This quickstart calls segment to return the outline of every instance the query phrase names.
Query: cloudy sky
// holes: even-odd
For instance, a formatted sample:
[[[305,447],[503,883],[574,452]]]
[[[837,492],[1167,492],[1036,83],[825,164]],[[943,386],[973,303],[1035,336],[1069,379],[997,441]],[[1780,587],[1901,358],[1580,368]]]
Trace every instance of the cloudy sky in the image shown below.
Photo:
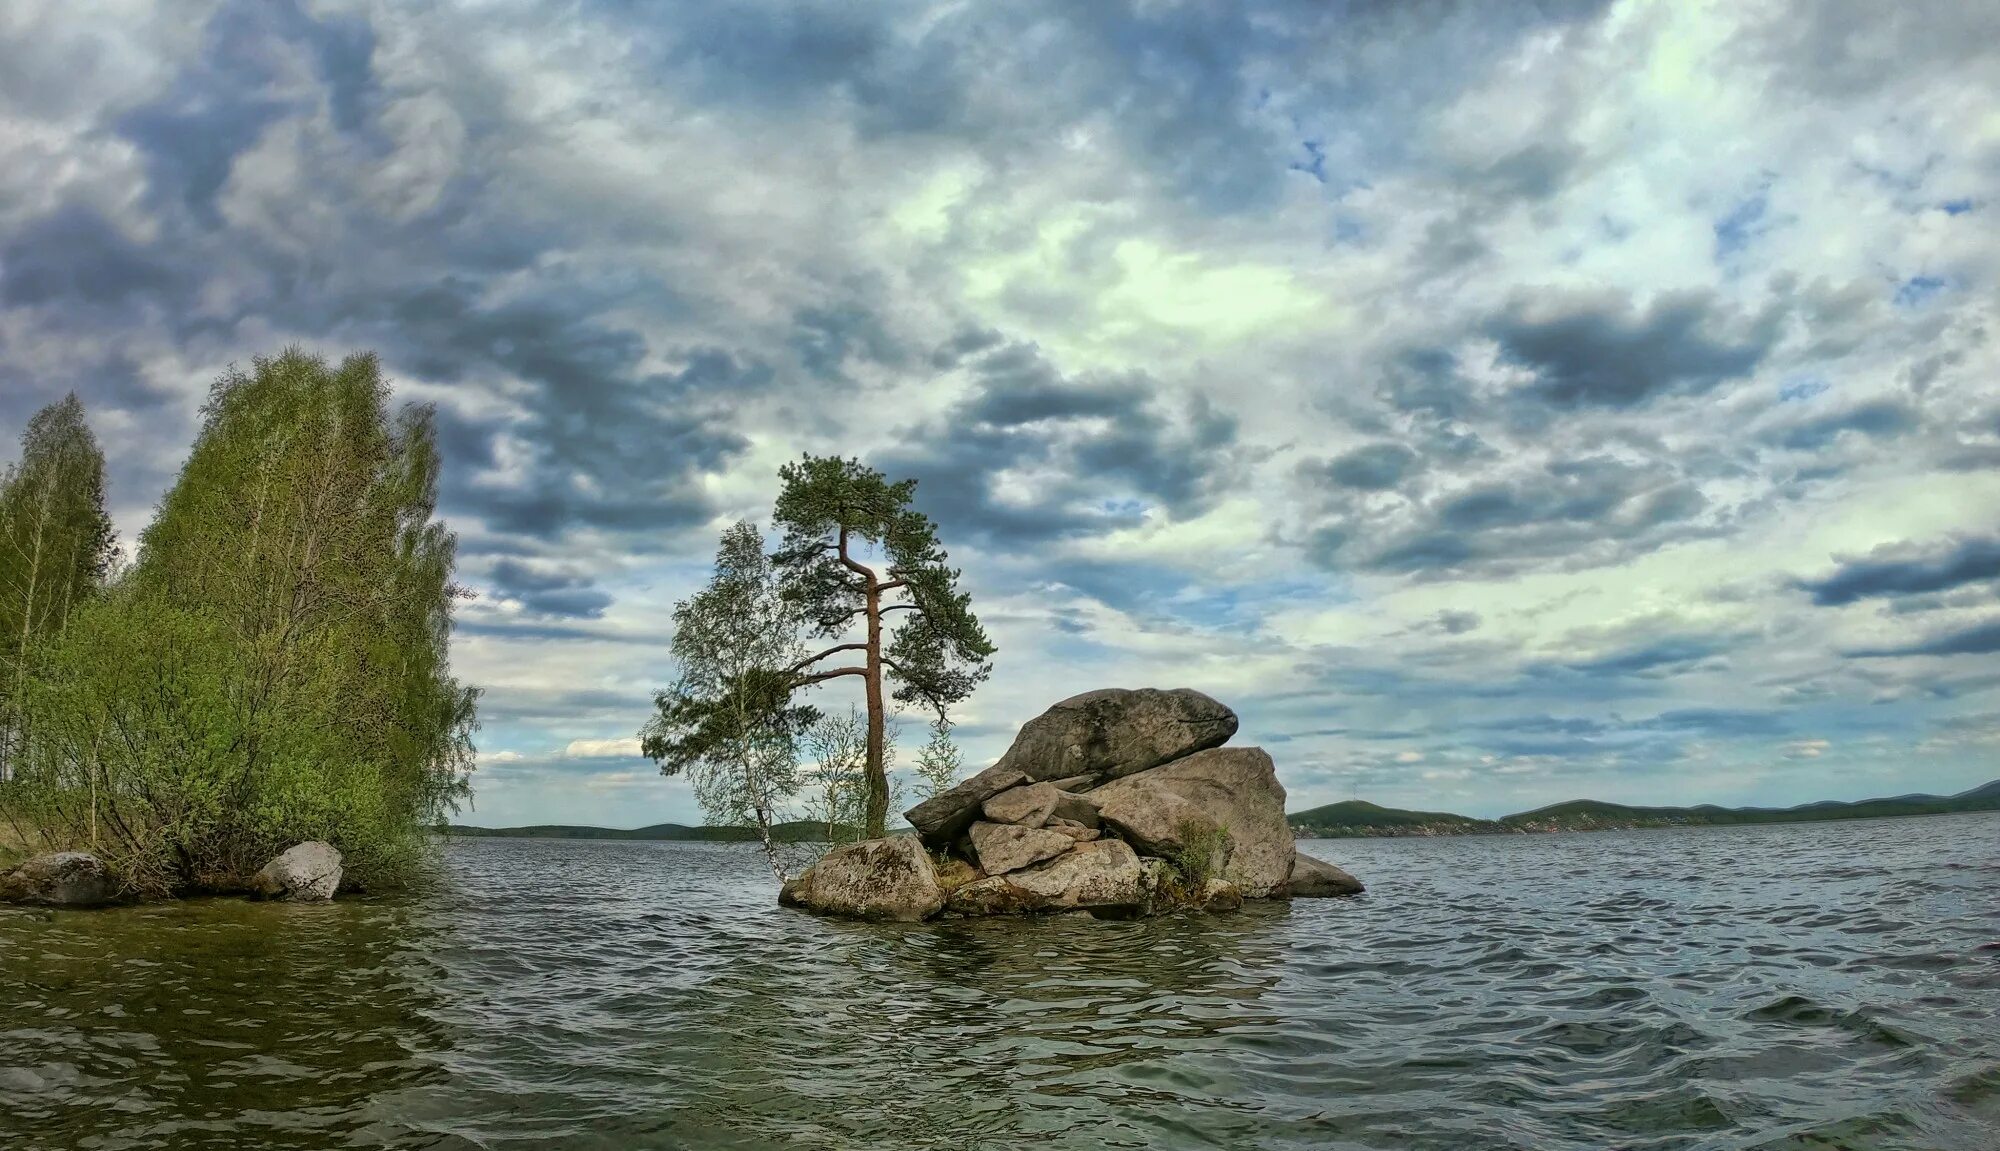
[[[973,767],[1050,701],[1094,686],[1198,686],[1239,708],[1243,735],[1274,753],[1296,809],[1344,797],[1492,815],[1568,798],[1775,803],[1969,787],[2000,775],[2000,3],[1628,3],[1070,3],[213,0],[13,0],[0,7],[0,430],[11,440],[34,407],[77,390],[111,456],[117,522],[130,539],[180,466],[206,385],[227,365],[295,343],[329,355],[376,349],[404,397],[438,405],[464,581],[480,594],[460,615],[455,666],[485,690],[475,823],[697,821],[689,790],[632,754],[652,689],[670,680],[670,607],[698,586],[724,524],[768,515],[779,465],[803,451],[850,453],[919,485],[1000,649],[993,678],[959,717]]]

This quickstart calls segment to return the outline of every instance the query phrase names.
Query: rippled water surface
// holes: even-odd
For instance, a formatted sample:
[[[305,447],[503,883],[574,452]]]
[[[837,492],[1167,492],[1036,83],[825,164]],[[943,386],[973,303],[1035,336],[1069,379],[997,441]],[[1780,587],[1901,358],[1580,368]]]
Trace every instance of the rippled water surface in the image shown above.
[[[825,922],[777,908],[759,858],[741,846],[484,840],[453,842],[436,892],[315,907],[213,902],[61,914],[0,909],[0,1147],[639,1147],[2000,1148],[2000,816],[1563,836],[1308,843],[1372,884],[1365,898],[1254,906],[1237,915],[1124,923],[1075,918],[879,926]]]

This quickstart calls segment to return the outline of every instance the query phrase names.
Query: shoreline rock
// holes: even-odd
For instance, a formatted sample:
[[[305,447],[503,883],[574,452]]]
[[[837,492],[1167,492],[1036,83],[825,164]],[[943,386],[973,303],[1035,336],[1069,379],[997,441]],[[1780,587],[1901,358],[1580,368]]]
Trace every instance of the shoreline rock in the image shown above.
[[[0,876],[0,901],[41,906],[82,908],[103,906],[115,901],[116,886],[104,863],[92,853],[78,851],[61,851],[41,854],[30,858]]]
[[[267,899],[284,899],[297,902],[318,902],[332,899],[340,885],[342,874],[342,854],[328,842],[315,840],[297,844],[272,859],[251,878],[249,886],[253,897]]]

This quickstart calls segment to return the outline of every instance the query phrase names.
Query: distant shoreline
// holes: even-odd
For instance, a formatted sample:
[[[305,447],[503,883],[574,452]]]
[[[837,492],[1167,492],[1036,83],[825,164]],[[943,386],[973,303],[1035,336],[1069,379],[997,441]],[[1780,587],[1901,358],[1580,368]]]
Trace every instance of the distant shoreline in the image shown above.
[[[1298,838],[1361,838],[1525,834],[1836,821],[2000,811],[2000,779],[1983,786],[1951,796],[1916,794],[1851,802],[1825,801],[1788,808],[1726,808],[1710,804],[1687,807],[1636,807],[1586,800],[1568,802],[1490,820],[1445,813],[1387,808],[1356,799],[1327,805],[1287,817]]]
[[[1834,821],[2000,811],[2000,779],[1954,796],[1911,795],[1851,802],[1826,801],[1789,808],[1636,807],[1586,800],[1568,802],[1490,820],[1445,813],[1386,808],[1363,801],[1343,801],[1287,816],[1296,838],[1319,839],[1529,834]],[[658,842],[751,842],[757,838],[754,827],[664,824],[626,830],[582,825],[537,825],[497,828],[451,825],[442,830],[446,837],[614,840]],[[773,838],[788,843],[829,842],[826,825],[796,820],[774,826]],[[836,828],[835,839],[857,838],[854,828]]]

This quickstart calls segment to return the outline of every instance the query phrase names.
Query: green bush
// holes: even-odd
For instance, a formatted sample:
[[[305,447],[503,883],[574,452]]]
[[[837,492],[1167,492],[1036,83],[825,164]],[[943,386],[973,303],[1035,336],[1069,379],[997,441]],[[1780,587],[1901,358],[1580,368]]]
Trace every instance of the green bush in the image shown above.
[[[217,382],[190,460],[144,535],[137,563],[73,613],[58,640],[39,649],[20,702],[24,736],[15,756],[15,804],[53,844],[94,846],[133,891],[145,894],[231,886],[289,843],[324,838],[339,847],[356,884],[388,887],[412,878],[425,850],[427,828],[440,822],[467,790],[476,694],[450,677],[447,658],[454,538],[433,520],[438,462],[430,413],[417,407],[391,418],[386,386],[372,357],[351,357],[336,368],[294,351]]]

